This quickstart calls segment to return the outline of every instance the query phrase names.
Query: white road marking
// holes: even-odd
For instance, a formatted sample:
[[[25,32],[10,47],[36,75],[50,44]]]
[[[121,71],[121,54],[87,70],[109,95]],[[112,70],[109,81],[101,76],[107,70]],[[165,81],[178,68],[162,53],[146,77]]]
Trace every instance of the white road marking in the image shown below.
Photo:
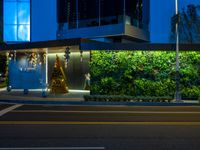
[[[99,114],[108,113],[115,113],[130,114],[148,114],[146,113],[155,114],[200,114],[200,112],[186,111],[179,111],[181,112],[175,111],[64,111],[60,110],[62,111],[56,110],[14,110],[11,112],[24,113],[95,113]]]
[[[32,147],[33,148],[29,147],[31,148],[0,148],[0,150],[103,150],[106,148],[104,147],[34,147],[36,148]]]
[[[19,105],[14,105],[10,107],[4,109],[0,111],[0,117],[9,112],[21,106],[23,105],[21,105],[17,104]]]

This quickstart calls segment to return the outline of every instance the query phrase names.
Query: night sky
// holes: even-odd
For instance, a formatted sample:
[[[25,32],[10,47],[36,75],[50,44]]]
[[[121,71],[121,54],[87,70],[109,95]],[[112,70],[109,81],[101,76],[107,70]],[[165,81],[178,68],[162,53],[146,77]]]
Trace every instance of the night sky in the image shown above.
[[[150,18],[151,22],[150,20],[151,41],[153,43],[167,43],[169,42],[170,30],[170,23],[171,15],[172,17],[175,13],[175,0],[149,0],[151,1],[151,5],[150,7],[151,11]],[[199,4],[200,6],[200,0],[179,0],[179,10],[181,10],[181,9],[189,4]]]

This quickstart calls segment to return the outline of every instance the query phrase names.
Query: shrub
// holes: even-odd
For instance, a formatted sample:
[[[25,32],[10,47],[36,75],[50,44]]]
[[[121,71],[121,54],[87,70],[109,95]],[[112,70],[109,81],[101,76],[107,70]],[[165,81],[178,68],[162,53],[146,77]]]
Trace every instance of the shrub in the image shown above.
[[[200,86],[191,86],[193,87],[188,88],[190,87],[187,88],[183,88],[182,92],[181,90],[182,96],[182,98],[185,99],[198,99],[200,96]]]
[[[140,97],[128,96],[112,95],[84,95],[84,100],[87,101],[92,101],[107,102],[105,101],[112,102],[169,102],[174,99],[171,97],[150,97],[138,96]]]

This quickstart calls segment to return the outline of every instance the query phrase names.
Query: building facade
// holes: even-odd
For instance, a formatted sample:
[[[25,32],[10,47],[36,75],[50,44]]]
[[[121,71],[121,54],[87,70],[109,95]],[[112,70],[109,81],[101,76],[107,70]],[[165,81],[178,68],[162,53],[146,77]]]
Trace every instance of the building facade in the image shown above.
[[[14,89],[24,89],[25,93],[29,89],[41,89],[46,90],[51,86],[53,70],[55,65],[55,61],[58,55],[59,56],[63,69],[63,73],[66,77],[66,81],[69,89],[81,90],[85,89],[85,80],[87,74],[89,77],[89,64],[91,56],[90,51],[81,51],[81,39],[97,40],[111,43],[116,42],[122,43],[131,42],[149,42],[149,32],[148,28],[149,20],[149,0],[68,0],[4,0],[4,41],[8,43],[19,43],[10,49],[8,54],[9,58],[9,85],[8,83],[9,90]],[[72,45],[70,41],[77,38],[79,42]],[[66,50],[69,49],[70,56],[66,58]],[[56,40],[56,35],[58,40],[56,41],[46,42],[49,40]],[[18,42],[31,42],[21,44]],[[44,42],[33,43],[36,41],[42,41]],[[53,33],[57,30],[57,35]],[[64,40],[69,40],[67,44]],[[52,42],[52,47],[48,44]],[[19,45],[23,46],[19,50]],[[59,41],[63,44],[58,45]],[[32,47],[28,48],[29,43]]]
[[[53,67],[57,56],[59,56],[63,67],[63,71],[67,78],[67,84],[70,89],[84,89],[85,79],[85,75],[89,74],[90,51],[82,51],[80,42],[73,44],[64,42],[65,40],[82,39],[87,39],[98,40],[111,43],[114,42],[124,43],[129,42],[149,42],[149,32],[148,28],[149,20],[149,0],[68,0],[4,0],[3,3],[4,11],[3,15],[4,19],[4,41],[8,43],[18,43],[16,47],[17,48],[9,49],[9,86],[8,84],[9,89],[37,89],[46,89],[49,84],[50,86]],[[57,44],[58,41],[53,41],[51,48],[48,44],[52,42],[44,42],[50,40],[54,40],[56,28],[57,30],[57,39],[61,41],[62,45]],[[66,49],[70,49],[70,57],[66,57]],[[31,42],[25,44],[21,44],[22,48],[19,49],[20,42]],[[44,41],[43,42],[33,43],[36,41]],[[28,49],[28,44],[33,45]]]
[[[175,13],[175,0],[169,0],[166,1],[158,0],[87,0],[1,0],[0,3],[3,8],[2,9],[1,17],[6,18],[1,23],[4,28],[4,41],[10,43],[17,42],[44,41],[71,38],[78,37],[100,39],[107,42],[113,41],[120,42],[126,41],[126,39],[136,42],[149,41],[152,43],[169,43],[169,40],[171,28],[171,18]],[[189,1],[179,1],[179,10],[186,8],[188,4],[200,5],[199,0],[191,0]],[[148,37],[150,32],[150,38]]]
[[[149,0],[88,0],[76,0],[72,1],[68,0],[57,0],[57,20],[58,24],[57,39],[75,38],[80,38],[99,39],[109,42],[122,42],[122,43],[127,41],[132,42],[149,42]]]
[[[5,42],[10,43],[44,41],[60,39],[81,38],[86,38],[104,41],[105,42],[149,42],[149,0],[72,0],[24,0],[3,0],[3,18],[3,38]]]

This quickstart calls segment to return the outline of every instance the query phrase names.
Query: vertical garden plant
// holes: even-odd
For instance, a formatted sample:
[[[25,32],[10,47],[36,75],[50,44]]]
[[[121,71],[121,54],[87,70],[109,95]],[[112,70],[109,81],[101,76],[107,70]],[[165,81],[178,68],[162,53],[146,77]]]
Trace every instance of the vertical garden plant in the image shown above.
[[[173,97],[175,92],[175,53],[166,51],[92,51],[92,58],[90,63],[91,73],[91,94],[96,95],[118,95],[141,96],[168,96]],[[200,69],[200,56],[199,52],[180,52],[180,62],[181,92],[184,99],[197,99],[200,95],[200,75],[199,77]]]

